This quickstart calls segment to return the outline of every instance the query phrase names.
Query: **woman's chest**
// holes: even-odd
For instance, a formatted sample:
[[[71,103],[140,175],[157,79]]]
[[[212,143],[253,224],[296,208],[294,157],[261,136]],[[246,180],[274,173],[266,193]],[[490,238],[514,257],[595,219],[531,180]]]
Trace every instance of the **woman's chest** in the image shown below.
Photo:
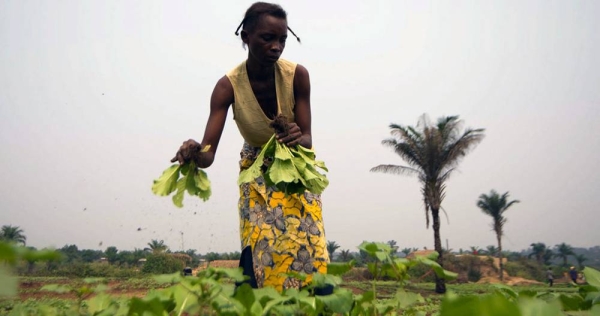
[[[272,119],[276,116],[278,111],[277,100],[277,96],[276,89],[275,80],[267,80],[263,81],[250,81],[251,88],[254,95],[259,105],[263,111],[266,116]]]

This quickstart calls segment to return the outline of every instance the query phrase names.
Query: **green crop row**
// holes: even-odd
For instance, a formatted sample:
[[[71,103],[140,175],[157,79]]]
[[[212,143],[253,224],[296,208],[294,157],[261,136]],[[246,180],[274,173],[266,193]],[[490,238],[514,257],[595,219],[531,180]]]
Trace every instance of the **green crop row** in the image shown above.
[[[586,267],[583,271],[589,284],[579,285],[576,293],[537,291],[526,289],[520,290],[502,285],[495,285],[489,294],[461,294],[450,291],[443,295],[427,298],[405,289],[411,268],[424,264],[430,267],[439,278],[451,279],[456,276],[436,263],[436,254],[426,258],[405,259],[391,256],[391,250],[387,244],[365,242],[358,247],[374,259],[368,268],[374,278],[362,294],[354,294],[342,285],[341,275],[352,268],[352,263],[332,263],[328,269],[328,274],[315,274],[312,282],[301,290],[289,289],[280,293],[271,288],[253,289],[244,284],[236,288],[231,282],[244,282],[245,276],[237,269],[207,268],[194,277],[184,277],[179,274],[156,276],[155,281],[167,287],[162,289],[152,290],[143,298],[118,298],[106,294],[107,287],[101,279],[86,279],[83,285],[72,286],[63,284],[47,285],[44,290],[75,295],[78,299],[72,302],[48,301],[35,302],[27,301],[11,305],[4,312],[10,315],[326,315],[499,315],[598,315],[600,311],[600,272]],[[5,263],[0,273],[0,295],[6,296],[15,295],[17,291],[17,280],[9,274],[8,268],[19,260],[53,260],[53,253],[37,253],[12,245],[0,244],[0,261]],[[335,286],[333,294],[323,296],[314,294],[314,288],[327,285]],[[392,282],[378,283],[377,278],[395,279],[395,289]],[[385,298],[381,299],[381,291],[385,292]],[[303,275],[292,275],[302,280]]]

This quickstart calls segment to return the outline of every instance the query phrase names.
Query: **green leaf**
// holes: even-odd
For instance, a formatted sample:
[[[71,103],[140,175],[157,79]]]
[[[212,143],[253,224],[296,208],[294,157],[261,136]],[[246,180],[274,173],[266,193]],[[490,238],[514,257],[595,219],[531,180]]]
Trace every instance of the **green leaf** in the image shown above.
[[[246,310],[246,312],[247,312],[251,310],[256,299],[253,291],[251,287],[248,283],[243,284],[237,288],[235,293],[234,298],[239,301]]]
[[[8,243],[4,242],[0,242],[0,262],[8,262],[9,264],[13,264],[16,262],[17,258],[17,248],[14,246]]]
[[[592,268],[586,267],[583,269],[583,273],[585,276],[587,283],[598,288],[600,288],[600,272]]]
[[[407,292],[403,289],[399,289],[401,290],[398,290],[395,297],[399,303],[399,308],[404,309],[409,307],[416,303],[423,302],[425,301],[423,297],[420,294]]]
[[[583,302],[583,298],[579,296],[563,294],[559,295],[559,300],[562,304],[563,309],[566,311],[574,311],[579,310],[581,305]]]
[[[443,269],[437,262],[430,259],[429,260],[429,255],[426,259],[426,257],[417,256],[414,260],[415,260],[426,265],[431,267],[434,271],[438,277],[443,278],[447,280],[451,280],[456,279],[458,275],[457,273],[446,270]]]
[[[184,177],[178,180],[176,184],[177,191],[175,195],[173,195],[172,200],[175,206],[179,207],[179,208],[183,207],[183,199],[186,188],[186,178],[184,175]]]
[[[293,156],[293,155],[288,146],[279,142],[280,141],[276,141],[275,144],[275,153],[274,157],[275,159],[284,160],[292,160]]]
[[[356,297],[356,301],[360,304],[365,303],[371,303],[376,300],[375,295],[373,292],[374,291],[367,291],[362,294],[363,295],[359,295]]]
[[[189,168],[189,170],[185,173],[181,172],[183,173],[185,177],[185,184],[187,193],[192,196],[196,196],[198,194],[199,190],[199,189],[196,184],[196,180],[195,178],[197,174],[197,168],[193,167],[194,168]],[[191,163],[190,165],[192,166],[195,164]]]
[[[211,194],[210,186],[210,182],[205,172],[197,167],[194,162],[189,162],[182,165],[173,165],[164,171],[162,176],[157,180],[155,180],[152,189],[153,193],[160,196],[166,196],[177,190],[175,195],[172,198],[174,205],[180,208],[183,207],[183,203],[184,193],[187,191],[189,195],[200,197],[203,201],[207,201]]]
[[[334,275],[341,275],[351,270],[354,266],[356,262],[355,260],[351,260],[351,261],[346,263],[338,262],[332,262],[328,263],[327,268],[327,274]]]
[[[519,297],[524,297],[535,298],[537,295],[538,294],[537,291],[531,290],[521,290],[523,291],[519,291]]]
[[[291,159],[289,160],[285,160],[275,159],[271,165],[268,170],[269,174],[269,177],[274,184],[277,184],[282,182],[287,183],[291,183],[298,182],[301,177],[298,171],[295,167]]]
[[[216,274],[229,278],[236,282],[241,282],[247,280],[248,277],[243,274],[243,270],[240,268],[213,268]]]
[[[314,160],[316,159],[316,155],[314,151],[305,147],[298,145],[295,149],[298,154],[301,155],[306,156],[307,159],[305,160]]]
[[[536,299],[526,299],[528,298],[519,300],[519,308],[522,316],[537,316],[541,315],[546,316],[559,316],[566,315],[562,312],[560,303],[557,301],[548,303],[542,300]]]
[[[183,279],[180,273],[176,272],[177,273],[158,275],[154,276],[153,278],[157,283],[162,284],[171,284],[179,282]]]
[[[192,315],[197,315],[200,309],[198,302],[197,296],[192,293],[187,287],[181,283],[172,287],[174,301],[176,302],[175,311],[178,313],[175,315],[182,315],[185,313]]]
[[[197,169],[197,171],[194,175],[194,179],[196,187],[200,189],[202,191],[210,190],[211,186],[210,187],[210,182],[207,175],[205,171],[201,169]]]
[[[238,185],[245,183],[249,183],[254,181],[254,180],[262,175],[262,171],[261,168],[264,163],[264,159],[267,152],[273,151],[275,147],[275,135],[273,135],[266,144],[262,147],[260,152],[253,163],[250,167],[246,169],[241,171],[238,180]]]
[[[23,259],[29,262],[44,261],[55,261],[60,259],[62,254],[58,251],[44,249],[46,250],[30,250],[25,248],[26,250],[22,255]]]
[[[440,316],[468,315],[487,315],[485,316],[497,315],[494,313],[482,313],[482,308],[486,308],[483,306],[479,297],[472,295],[456,296],[458,295],[446,295],[442,301],[440,308]],[[519,315],[518,311],[517,309],[517,313],[509,314],[504,315]]]
[[[314,160],[315,153],[300,146],[288,147],[284,144],[278,142],[273,135],[269,141],[264,145],[253,164],[245,170],[241,171],[238,180],[238,185],[251,182],[263,175],[267,186],[275,185],[279,190],[288,194],[301,193],[308,191],[318,194],[322,193],[328,185],[329,181],[326,176],[316,171],[317,167],[327,170],[323,162]],[[262,169],[264,157],[274,156],[274,161],[269,167],[266,172],[262,174]]]
[[[154,180],[152,188],[152,192],[157,195],[162,196],[167,196],[171,193],[176,189],[176,184],[179,176],[181,165],[174,164],[167,168],[159,178],[160,179]]]
[[[263,306],[257,301],[255,301],[250,308],[250,315],[262,315],[263,313]]]
[[[494,288],[495,286],[500,292],[505,294],[514,299],[518,298],[518,294],[514,291],[512,287],[502,284],[494,284]]]
[[[88,311],[92,316],[96,314],[104,311],[112,307],[114,307],[110,310],[114,310],[117,308],[113,305],[116,305],[116,303],[112,297],[106,294],[100,294],[93,297],[87,301]]]
[[[128,315],[144,315],[145,312],[148,312],[152,315],[163,315],[167,314],[172,311],[175,307],[175,302],[172,300],[162,300],[157,297],[150,299],[142,299],[135,297],[133,297],[130,302],[130,307]]]
[[[378,302],[376,303],[377,315],[387,315],[394,310],[396,306],[390,301],[388,300],[389,301]]]
[[[342,279],[338,275],[328,274],[315,273],[309,286],[309,288],[313,288],[324,287],[329,285],[334,286],[340,285],[342,283]]]
[[[371,256],[371,257],[376,258],[378,253],[387,253],[387,254],[391,253],[391,247],[388,245],[383,243],[375,242],[370,242],[364,241],[358,246],[359,250],[362,250]]]
[[[316,300],[322,302],[331,312],[336,313],[344,314],[350,312],[353,306],[354,302],[353,295],[351,291],[347,289],[336,288],[332,294],[320,296],[320,295],[315,296]]]
[[[600,292],[598,288],[588,285],[586,286],[580,286],[579,291],[579,295],[584,298],[584,302],[586,302],[581,305],[583,306],[591,306],[596,304],[600,304]]]
[[[17,295],[18,285],[18,278],[12,276],[7,266],[0,264],[0,297],[7,296],[13,296]]]

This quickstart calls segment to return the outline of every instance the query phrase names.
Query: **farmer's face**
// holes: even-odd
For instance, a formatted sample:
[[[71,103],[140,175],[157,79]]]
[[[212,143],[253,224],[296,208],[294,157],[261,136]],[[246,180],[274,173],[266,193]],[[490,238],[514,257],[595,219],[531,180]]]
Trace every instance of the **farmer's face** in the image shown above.
[[[243,31],[242,36],[243,41],[248,45],[249,51],[249,57],[254,58],[260,65],[272,65],[279,59],[284,49],[287,38],[287,20],[267,15],[262,15],[253,31],[249,32]]]

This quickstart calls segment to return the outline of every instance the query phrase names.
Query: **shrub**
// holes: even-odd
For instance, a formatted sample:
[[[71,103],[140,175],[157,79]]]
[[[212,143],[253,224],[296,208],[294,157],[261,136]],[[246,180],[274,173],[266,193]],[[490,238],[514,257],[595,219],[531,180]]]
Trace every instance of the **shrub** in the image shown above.
[[[28,271],[25,273],[21,273],[21,275],[36,276],[56,276],[65,277],[86,278],[90,277],[113,278],[127,278],[140,276],[141,274],[139,270],[134,268],[121,267],[116,265],[112,265],[107,263],[94,263],[75,262],[71,263],[63,263],[58,265],[50,270],[38,267],[32,271]]]
[[[424,264],[418,264],[408,270],[408,275],[410,276],[410,280],[413,282],[435,282],[435,272],[434,274],[432,268]]]
[[[476,282],[480,280],[481,278],[481,270],[475,267],[470,267],[468,271],[467,272],[467,277],[468,281],[472,282]]]
[[[532,260],[526,260],[522,259],[517,261],[510,261],[505,264],[505,270],[509,275],[533,280],[541,281],[541,282],[545,281],[545,271],[541,265],[536,262]],[[554,277],[557,277],[556,273]]]
[[[165,274],[174,273],[180,271],[185,267],[182,261],[168,254],[152,254],[146,258],[147,260],[142,268],[142,272],[152,274]]]

